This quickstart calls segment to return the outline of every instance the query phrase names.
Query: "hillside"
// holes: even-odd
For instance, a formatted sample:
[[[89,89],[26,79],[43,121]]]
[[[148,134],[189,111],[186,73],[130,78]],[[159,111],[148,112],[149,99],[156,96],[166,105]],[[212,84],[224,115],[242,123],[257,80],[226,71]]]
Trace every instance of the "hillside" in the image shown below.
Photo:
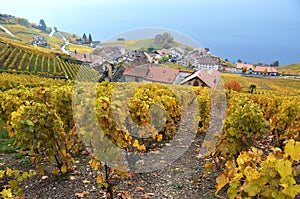
[[[147,39],[135,40],[129,40],[117,41],[103,42],[102,45],[103,47],[116,46],[121,46],[127,49],[132,50],[138,50],[136,49],[143,50],[147,50],[148,48],[159,49],[164,48],[163,43],[157,42],[156,43],[154,38],[145,38]],[[175,41],[168,42],[168,48],[179,46],[184,46],[188,48],[188,49],[192,49],[193,48],[189,46]]]
[[[298,63],[292,64],[284,66],[281,66],[276,69],[278,69],[280,73],[291,75],[300,75],[300,62]]]
[[[246,94],[249,90],[250,85],[253,84],[257,86],[256,89],[256,93],[260,93],[280,95],[284,95],[299,96],[300,94],[300,79],[292,78],[269,78],[247,77],[234,74],[230,74],[222,73],[223,84],[224,83],[225,84],[232,81],[236,81],[240,83],[242,88],[243,93],[244,91]]]
[[[68,56],[58,52],[50,49],[32,46],[29,46],[19,41],[2,38],[0,36],[0,72],[6,72],[22,74],[31,74],[50,77],[58,76],[62,78],[67,77],[70,79],[75,79],[79,70],[83,71],[82,74],[85,78],[94,77],[95,75],[95,71],[89,67],[75,64],[73,60]]]

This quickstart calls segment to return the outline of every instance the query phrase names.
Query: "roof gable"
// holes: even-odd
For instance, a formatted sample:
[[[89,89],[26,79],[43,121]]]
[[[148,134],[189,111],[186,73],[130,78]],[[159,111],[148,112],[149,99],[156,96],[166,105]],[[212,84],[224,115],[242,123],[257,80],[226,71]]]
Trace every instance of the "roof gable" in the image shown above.
[[[201,80],[203,82],[209,87],[212,88],[216,88],[218,83],[220,79],[220,73],[218,71],[214,70],[207,71],[205,70],[198,70],[191,75],[185,78],[180,84],[183,84],[187,82],[193,80],[191,79],[197,78]]]

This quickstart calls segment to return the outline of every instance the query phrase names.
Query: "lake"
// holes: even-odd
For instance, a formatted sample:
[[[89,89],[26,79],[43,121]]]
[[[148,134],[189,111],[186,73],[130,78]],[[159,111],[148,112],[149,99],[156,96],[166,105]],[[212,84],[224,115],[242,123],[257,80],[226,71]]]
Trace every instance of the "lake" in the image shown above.
[[[234,0],[187,0],[183,1],[175,0],[167,0],[163,1],[157,0],[146,1],[134,0],[115,0],[107,1],[91,0],[87,2],[79,1],[75,3],[71,0],[61,1],[57,0],[47,1],[43,1],[43,7],[47,7],[47,9],[38,9],[38,4],[33,0],[15,3],[10,0],[2,0],[0,4],[1,12],[23,17],[28,19],[32,22],[38,22],[42,17],[48,26],[56,26],[61,30],[76,33],[80,35],[91,33],[94,39],[104,41],[113,36],[122,32],[138,28],[151,27],[165,28],[175,30],[184,34],[192,38],[202,46],[210,48],[211,53],[234,62],[238,59],[248,63],[253,63],[262,62],[269,63],[276,60],[282,65],[291,63],[300,62],[300,0],[244,0],[240,1]],[[144,35],[135,35],[137,37]]]

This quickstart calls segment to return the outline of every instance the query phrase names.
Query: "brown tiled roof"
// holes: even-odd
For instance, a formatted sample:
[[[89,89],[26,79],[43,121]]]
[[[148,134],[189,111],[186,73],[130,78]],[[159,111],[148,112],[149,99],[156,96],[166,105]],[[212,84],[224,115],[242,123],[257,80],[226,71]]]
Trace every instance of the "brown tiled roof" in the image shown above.
[[[145,80],[147,80],[155,82],[165,83],[172,84],[177,76],[179,72],[179,69],[170,68],[155,66],[151,66],[149,69],[149,71],[145,78]]]
[[[144,65],[134,66],[128,66],[124,72],[123,75],[131,76],[135,77],[139,77],[144,78],[149,70],[150,64],[142,64]]]

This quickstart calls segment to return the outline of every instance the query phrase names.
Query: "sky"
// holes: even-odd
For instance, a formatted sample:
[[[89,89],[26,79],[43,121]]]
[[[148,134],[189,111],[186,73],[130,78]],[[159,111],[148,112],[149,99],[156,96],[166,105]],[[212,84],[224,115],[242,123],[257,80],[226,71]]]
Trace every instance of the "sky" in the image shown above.
[[[262,61],[268,63],[277,60],[282,64],[300,62],[300,0],[294,0],[190,0],[162,0],[150,0],[146,1],[138,0],[109,0],[105,1],[99,0],[78,1],[72,0],[0,0],[0,13],[4,13],[26,18],[31,22],[38,23],[40,19],[44,19],[47,26],[55,26],[60,30],[68,32],[75,33],[79,35],[91,33],[95,41],[96,40],[104,41],[123,32],[121,36],[126,35],[126,39],[143,37],[148,36],[140,31],[131,31],[137,29],[141,29],[147,27],[156,27],[162,29],[172,30],[194,40],[202,47],[209,47],[213,54],[234,61],[238,59],[248,62],[257,62]]]

